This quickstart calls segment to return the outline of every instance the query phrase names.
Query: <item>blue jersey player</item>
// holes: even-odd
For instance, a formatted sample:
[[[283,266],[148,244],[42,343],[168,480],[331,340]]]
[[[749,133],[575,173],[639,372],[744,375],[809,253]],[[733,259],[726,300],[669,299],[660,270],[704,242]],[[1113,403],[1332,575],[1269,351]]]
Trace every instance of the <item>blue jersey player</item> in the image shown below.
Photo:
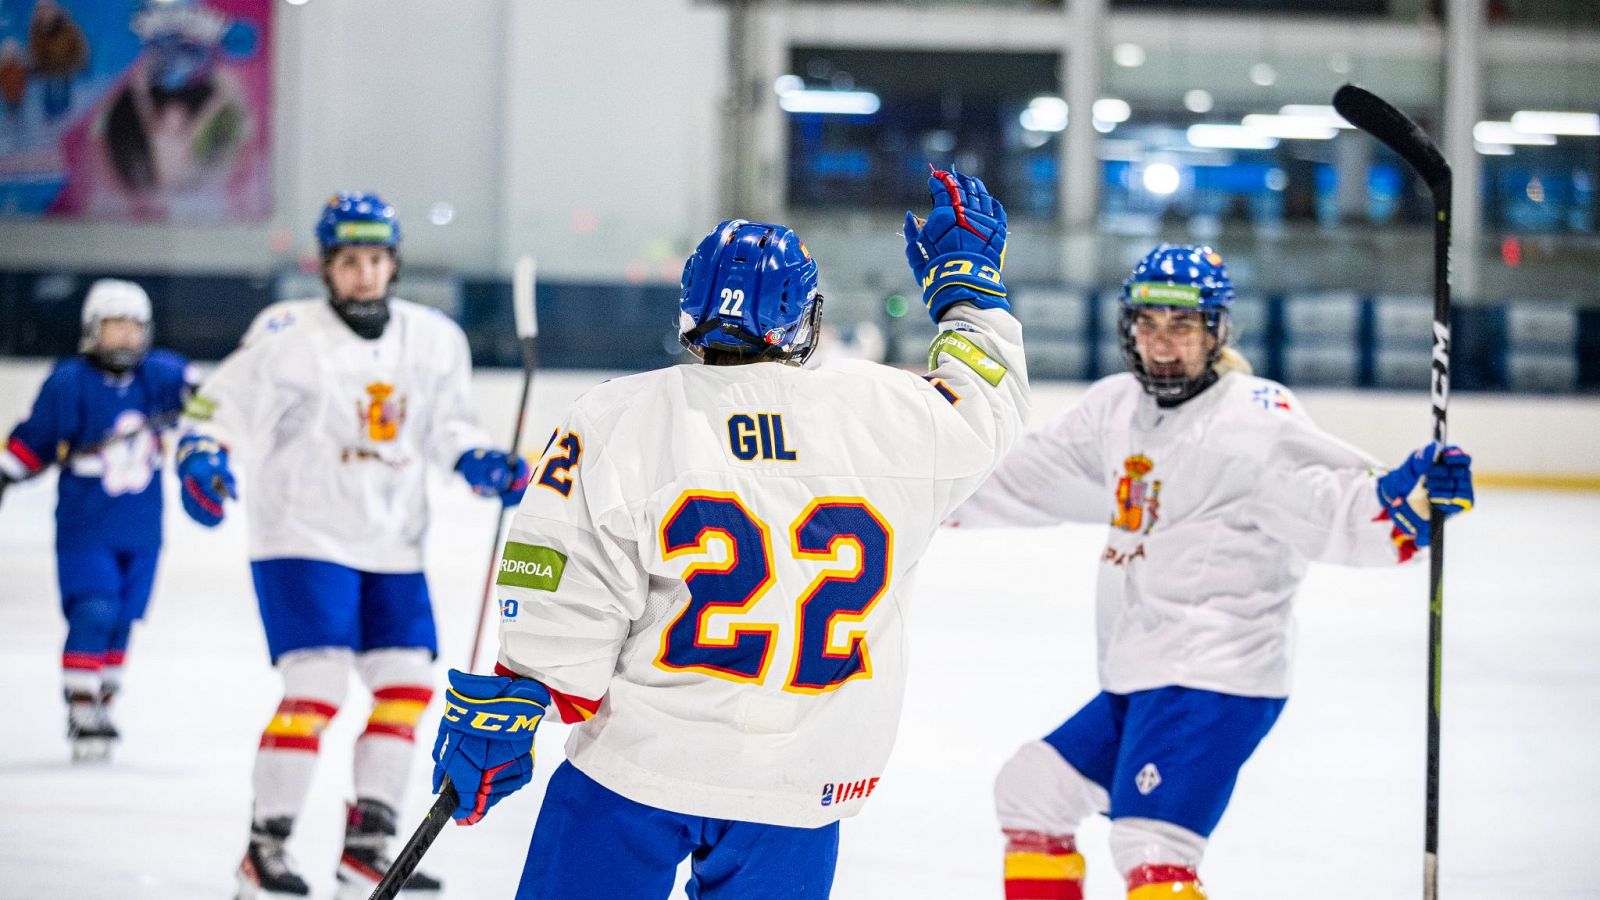
[[[75,760],[105,759],[118,735],[108,711],[118,689],[132,624],[143,616],[148,603],[161,544],[161,431],[174,424],[191,385],[186,359],[168,351],[150,349],[151,307],[145,291],[132,282],[104,279],[91,286],[83,308],[81,353],[58,363],[42,387],[28,417],[13,430],[0,457],[0,486],[32,477],[53,463],[60,465],[56,527],[58,581],[68,629],[62,660],[64,690],[68,706],[68,731]]]

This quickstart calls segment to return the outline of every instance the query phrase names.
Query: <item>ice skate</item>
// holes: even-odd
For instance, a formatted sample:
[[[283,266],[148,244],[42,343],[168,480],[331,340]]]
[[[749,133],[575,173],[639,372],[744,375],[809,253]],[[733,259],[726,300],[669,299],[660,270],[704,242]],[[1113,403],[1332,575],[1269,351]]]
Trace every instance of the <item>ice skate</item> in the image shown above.
[[[292,827],[292,820],[285,817],[252,824],[248,848],[237,872],[238,893],[235,900],[278,900],[282,898],[300,898],[309,896],[309,885],[296,871],[285,845]]]
[[[386,805],[370,799],[361,799],[349,808],[344,850],[338,866],[337,877],[339,885],[337,900],[365,900],[393,864],[386,850],[388,839],[396,834],[395,812]],[[401,896],[422,900],[439,896],[442,886],[439,880],[419,871],[414,871],[401,889]]]
[[[67,696],[68,708],[68,737],[72,746],[72,762],[77,763],[97,763],[109,760],[113,747],[120,737],[105,708],[95,695],[72,693]]]

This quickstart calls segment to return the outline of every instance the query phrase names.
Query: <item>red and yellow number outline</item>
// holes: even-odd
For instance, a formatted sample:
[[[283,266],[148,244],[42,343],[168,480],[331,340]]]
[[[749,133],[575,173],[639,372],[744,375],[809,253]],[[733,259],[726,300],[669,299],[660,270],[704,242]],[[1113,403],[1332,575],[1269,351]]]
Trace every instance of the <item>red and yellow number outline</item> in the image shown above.
[[[721,528],[705,527],[698,532],[694,543],[671,547],[667,545],[667,530],[686,504],[697,499],[727,501],[737,506],[760,533],[761,550],[764,555],[765,577],[740,603],[707,602],[702,605],[695,629],[694,646],[698,648],[734,648],[743,634],[765,634],[763,658],[756,675],[752,677],[703,663],[676,665],[666,661],[670,638],[679,622],[694,604],[689,603],[663,628],[654,665],[665,672],[691,671],[739,683],[763,683],[771,663],[779,627],[775,624],[729,624],[727,638],[719,640],[706,635],[708,616],[715,614],[735,617],[749,612],[777,581],[768,526],[747,507],[735,493],[703,490],[688,490],[679,496],[662,519],[657,533],[663,562],[689,555],[708,555],[710,541],[715,538],[724,543],[729,553],[725,563],[698,562],[689,564],[679,577],[687,584],[696,574],[726,574],[739,566],[738,544],[733,535]]]
[[[818,573],[796,601],[796,630],[790,667],[783,689],[787,692],[814,695],[830,692],[853,680],[872,678],[872,672],[865,628],[848,628],[843,648],[836,647],[832,639],[838,624],[862,625],[889,588],[893,572],[894,530],[887,520],[866,498],[858,496],[831,496],[814,498],[793,522],[789,530],[790,550],[795,559],[837,563],[841,543],[848,543],[855,548],[855,564],[848,568],[824,569]],[[871,598],[857,613],[838,611],[829,617],[824,627],[823,656],[836,659],[848,658],[852,651],[859,649],[862,666],[860,670],[837,682],[820,687],[803,687],[796,684],[803,646],[806,606],[827,583],[838,581],[858,581],[864,573],[866,558],[865,548],[858,536],[843,534],[833,535],[824,551],[808,551],[800,548],[799,534],[817,512],[824,507],[853,507],[866,512],[883,530],[886,543],[882,582]]]

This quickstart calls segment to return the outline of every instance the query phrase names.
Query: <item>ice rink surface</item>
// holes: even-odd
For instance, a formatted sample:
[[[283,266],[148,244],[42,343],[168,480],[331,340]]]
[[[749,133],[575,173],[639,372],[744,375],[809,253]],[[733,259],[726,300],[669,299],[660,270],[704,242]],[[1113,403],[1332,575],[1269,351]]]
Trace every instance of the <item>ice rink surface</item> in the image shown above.
[[[135,633],[118,717],[125,739],[110,765],[76,768],[69,763],[58,671],[63,627],[54,580],[52,477],[8,490],[0,512],[0,674],[7,714],[0,754],[0,899],[173,900],[229,897],[248,824],[250,767],[258,736],[278,700],[246,567],[243,515],[207,532],[185,519],[169,489],[166,547],[150,615]],[[1446,585],[1441,896],[1450,900],[1600,898],[1600,495],[1483,489],[1476,511],[1450,526]],[[1019,743],[1045,734],[1096,692],[1091,587],[1104,534],[1096,527],[942,533],[922,567],[911,608],[912,673],[897,749],[865,813],[845,823],[834,897],[844,900],[999,898],[1001,841],[988,798],[994,772]],[[1296,689],[1279,723],[1246,768],[1201,872],[1217,900],[1381,900],[1420,897],[1425,757],[1426,567],[1361,571],[1314,565],[1300,595]],[[551,722],[539,731],[537,780],[471,829],[447,828],[423,866],[446,880],[446,897],[485,900],[511,896],[545,780],[561,756],[566,728]],[[493,510],[458,483],[437,483],[427,565],[441,631],[441,667],[463,663],[472,635],[493,524]],[[358,686],[324,738],[317,783],[290,845],[319,898],[332,896],[352,744],[366,714],[366,697]],[[1094,900],[1124,897],[1105,846],[1106,822],[1094,821],[1080,832]],[[425,714],[403,831],[425,810],[437,703]]]

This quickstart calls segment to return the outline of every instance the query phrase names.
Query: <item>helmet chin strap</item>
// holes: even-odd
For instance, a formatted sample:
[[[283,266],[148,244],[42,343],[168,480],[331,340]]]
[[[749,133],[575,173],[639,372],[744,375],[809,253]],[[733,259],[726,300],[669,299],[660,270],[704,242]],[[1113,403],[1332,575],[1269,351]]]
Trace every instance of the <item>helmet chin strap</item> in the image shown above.
[[[362,300],[340,297],[335,290],[330,279],[324,274],[324,281],[329,293],[329,302],[336,314],[352,331],[365,340],[376,340],[382,335],[390,318],[390,300],[396,276],[392,277],[379,298]]]

